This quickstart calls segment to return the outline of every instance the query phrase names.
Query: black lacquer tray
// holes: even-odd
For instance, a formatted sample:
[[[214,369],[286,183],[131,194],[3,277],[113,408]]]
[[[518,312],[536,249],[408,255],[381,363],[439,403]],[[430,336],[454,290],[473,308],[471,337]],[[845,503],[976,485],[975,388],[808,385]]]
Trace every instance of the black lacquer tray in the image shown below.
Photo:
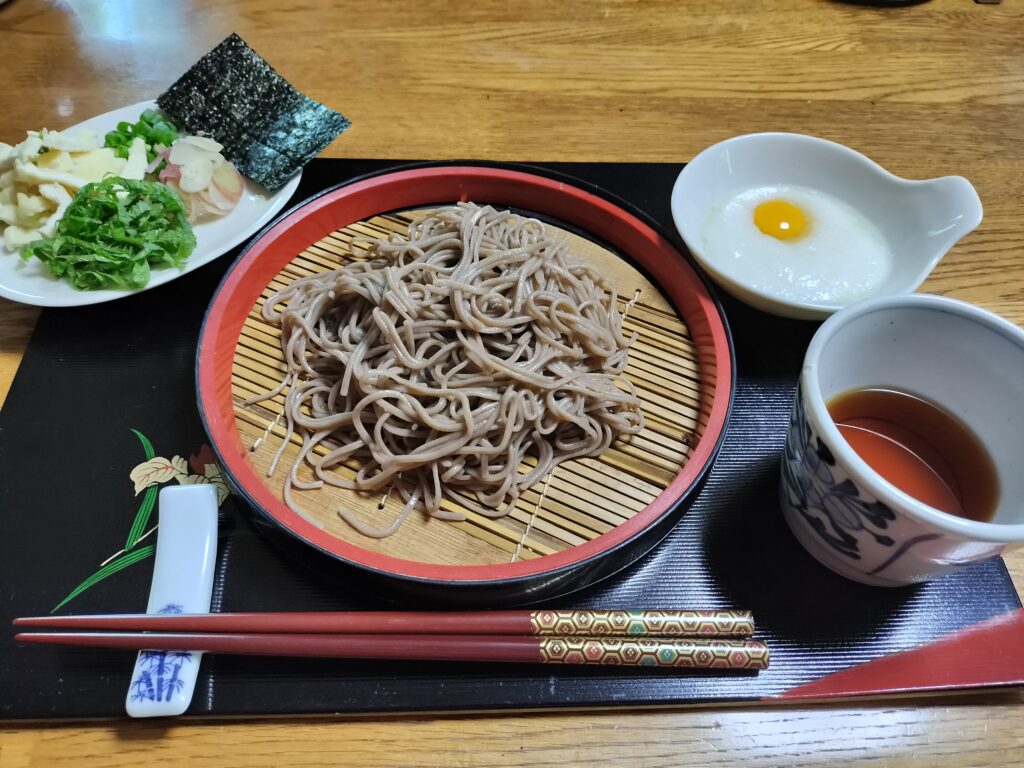
[[[734,338],[738,369],[736,397],[725,443],[705,486],[690,510],[650,554],[611,578],[550,604],[561,608],[736,607],[754,610],[759,636],[772,647],[773,666],[762,674],[723,674],[479,664],[350,661],[205,656],[190,714],[200,716],[484,710],[762,701],[843,670],[923,645],[1021,606],[1002,561],[993,560],[924,585],[899,589],[872,588],[851,583],[827,571],[802,550],[782,520],[777,501],[778,462],[800,362],[816,324],[771,317],[725,298],[723,304]],[[0,418],[0,621],[48,612],[123,547],[140,503],[128,473],[145,459],[142,434],[158,456],[181,456],[200,474],[208,455],[195,401],[195,344],[205,308],[231,257],[227,257],[152,291],[104,305],[43,311]],[[327,578],[284,553],[252,527],[241,501],[231,496],[222,506],[214,611],[336,610],[395,607],[343,572]],[[0,717],[48,719],[122,716],[134,655],[125,652],[16,646],[9,630],[0,641]],[[670,231],[669,193],[681,166],[673,164],[530,164],[530,169],[571,175],[629,201]],[[61,613],[136,612],[145,608],[153,559],[143,557],[86,589],[60,609]],[[308,166],[295,202],[347,178],[399,165],[391,161],[319,161]],[[972,684],[992,684],[992,676],[979,676]]]

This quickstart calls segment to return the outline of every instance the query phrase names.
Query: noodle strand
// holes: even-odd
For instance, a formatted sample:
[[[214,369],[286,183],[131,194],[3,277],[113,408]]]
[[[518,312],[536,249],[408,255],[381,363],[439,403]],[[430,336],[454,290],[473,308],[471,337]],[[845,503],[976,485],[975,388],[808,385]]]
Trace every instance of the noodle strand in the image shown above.
[[[327,485],[361,491],[398,491],[405,504],[391,524],[377,529],[343,508],[338,514],[364,536],[380,538],[393,534],[415,509],[444,520],[464,519],[451,505],[496,518],[508,513],[524,490],[545,479],[562,461],[601,454],[620,436],[638,434],[644,423],[635,387],[622,376],[631,340],[624,337],[616,295],[597,272],[569,253],[566,241],[555,239],[538,220],[462,202],[409,225],[407,235],[367,243],[365,256],[336,270],[298,279],[265,301],[262,317],[280,327],[286,373],[280,385],[251,403],[287,392],[285,399],[286,436],[267,473],[273,476],[288,440],[297,433],[303,444],[284,477],[284,499],[300,515],[295,492]],[[340,474],[341,466],[358,469],[352,481]],[[305,463],[313,479],[301,481],[298,472]],[[328,451],[324,457],[313,454],[318,444]]]

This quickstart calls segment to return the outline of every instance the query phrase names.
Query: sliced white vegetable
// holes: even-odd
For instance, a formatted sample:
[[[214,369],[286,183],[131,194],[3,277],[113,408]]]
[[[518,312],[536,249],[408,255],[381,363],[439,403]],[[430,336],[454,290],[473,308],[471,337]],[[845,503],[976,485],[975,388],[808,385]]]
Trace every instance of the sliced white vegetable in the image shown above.
[[[71,154],[65,151],[57,150],[50,150],[43,154],[39,155],[32,161],[37,167],[46,168],[53,171],[66,172],[74,172],[74,161]]]
[[[44,131],[40,133],[41,143],[44,147],[72,152],[85,152],[100,147],[101,143],[96,133],[89,131],[79,131],[74,134],[67,134],[55,131]]]
[[[207,137],[189,136],[177,140],[166,154],[167,163],[159,176],[159,180],[179,193],[185,205],[189,222],[193,222],[207,215],[223,216],[231,211],[238,203],[244,190],[244,180],[238,172],[220,153],[221,145]]]
[[[23,220],[31,219],[47,211],[48,207],[46,199],[38,195],[29,195],[19,191],[16,196],[17,198],[17,204],[18,216]]]
[[[64,187],[59,184],[54,183],[40,184],[39,191],[41,196],[54,203],[59,207],[60,205],[71,202],[73,198]]]
[[[186,139],[180,139],[172,145],[168,158],[170,162],[176,165],[184,166],[194,162],[204,161],[212,164],[217,157],[217,153],[209,150],[198,147]]]
[[[232,207],[238,202],[244,190],[244,179],[235,167],[226,160],[214,167],[213,183],[230,202]]]
[[[31,163],[15,161],[15,181],[28,184],[39,184],[51,182],[56,182],[76,191],[90,182],[88,179],[70,173],[54,171],[37,167]]]
[[[219,154],[223,148],[221,144],[207,137],[197,136],[186,136],[179,140],[189,144],[199,149],[207,151],[212,153]]]
[[[40,229],[40,233],[45,236],[49,236],[53,234],[57,224],[64,214],[67,208],[72,203],[73,198],[64,187],[59,184],[53,183],[39,185],[40,195],[52,202],[56,203],[56,209],[46,222]]]
[[[14,147],[15,162],[20,161],[25,162],[33,160],[39,153],[43,146],[42,140],[37,132],[29,132],[26,139]]]
[[[18,214],[17,205],[14,203],[0,201],[0,221],[7,225],[16,225],[18,221]]]
[[[208,160],[194,160],[181,166],[181,177],[179,181],[182,191],[190,193],[197,193],[206,189],[211,183],[213,172],[213,163]]]
[[[30,229],[24,228],[14,225],[9,225],[4,231],[4,239],[5,245],[9,250],[14,251],[18,250],[26,244],[42,237],[38,229]]]
[[[143,180],[145,176],[148,159],[145,141],[141,138],[136,137],[129,148],[128,157],[121,171],[120,176],[127,179],[136,180]]]
[[[215,181],[200,195],[204,202],[221,213],[227,213],[232,209],[233,205],[220,191]]]
[[[127,161],[116,156],[112,148],[100,148],[86,152],[73,154],[72,159],[74,164],[71,173],[90,182],[98,182],[110,176],[121,176]]]

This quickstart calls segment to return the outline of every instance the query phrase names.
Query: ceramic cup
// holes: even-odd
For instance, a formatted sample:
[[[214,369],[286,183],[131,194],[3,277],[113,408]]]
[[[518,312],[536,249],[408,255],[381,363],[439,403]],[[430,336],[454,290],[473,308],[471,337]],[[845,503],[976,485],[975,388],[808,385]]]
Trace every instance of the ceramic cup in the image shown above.
[[[922,581],[999,554],[1008,546],[1024,543],[1024,332],[1013,324],[969,304],[938,296],[911,294],[865,300],[837,312],[819,328],[807,349],[785,445],[780,493],[784,517],[802,545],[825,566],[850,579],[871,585],[898,586]],[[893,388],[913,393],[939,404],[969,427],[993,458],[999,483],[997,507],[991,522],[979,522],[947,514],[918,501],[885,480],[850,448],[829,416],[825,403],[845,391],[871,387]]]

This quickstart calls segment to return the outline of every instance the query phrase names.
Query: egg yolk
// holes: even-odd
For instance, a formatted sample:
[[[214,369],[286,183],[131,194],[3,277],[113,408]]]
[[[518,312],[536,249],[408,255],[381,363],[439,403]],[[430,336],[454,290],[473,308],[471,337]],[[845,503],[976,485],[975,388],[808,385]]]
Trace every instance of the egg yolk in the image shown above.
[[[769,200],[758,205],[754,211],[754,223],[761,232],[782,241],[794,240],[803,234],[807,226],[807,218],[802,210],[797,206],[789,202],[781,200]]]

